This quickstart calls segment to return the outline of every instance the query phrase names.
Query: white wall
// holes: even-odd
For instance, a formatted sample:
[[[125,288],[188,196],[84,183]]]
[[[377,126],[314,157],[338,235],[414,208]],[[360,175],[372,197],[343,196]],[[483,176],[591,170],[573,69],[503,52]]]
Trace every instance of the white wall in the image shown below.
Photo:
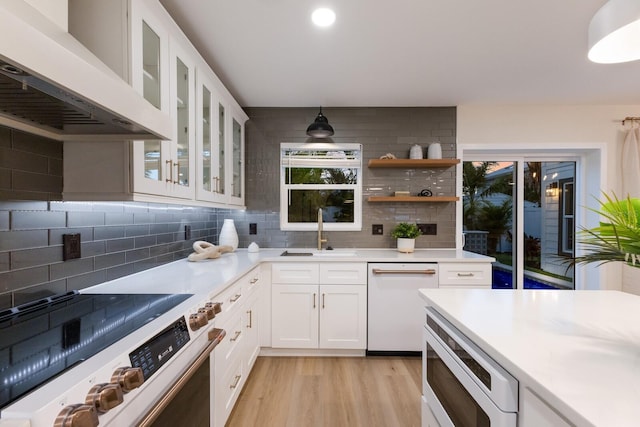
[[[620,162],[624,131],[621,122],[626,116],[640,116],[640,105],[594,106],[569,105],[525,106],[485,106],[463,105],[457,107],[457,143],[460,149],[465,147],[501,149],[522,149],[534,151],[541,151],[562,148],[578,152],[590,149],[602,150],[601,163],[602,175],[596,182],[592,173],[586,175],[587,205],[593,205],[594,201],[593,196],[599,196],[601,191],[620,191],[621,185]],[[596,269],[591,265],[579,276],[580,288],[622,289],[623,282],[621,265],[610,264]],[[593,280],[595,270],[601,274],[595,274],[601,278],[599,285]]]

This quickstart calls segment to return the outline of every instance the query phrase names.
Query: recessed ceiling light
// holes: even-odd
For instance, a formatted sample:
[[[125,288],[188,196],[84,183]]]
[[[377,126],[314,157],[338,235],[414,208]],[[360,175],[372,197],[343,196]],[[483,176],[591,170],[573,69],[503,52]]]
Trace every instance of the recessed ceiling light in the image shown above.
[[[312,20],[315,25],[322,27],[326,27],[331,25],[335,22],[336,16],[334,11],[330,9],[326,8],[317,8],[312,14]]]

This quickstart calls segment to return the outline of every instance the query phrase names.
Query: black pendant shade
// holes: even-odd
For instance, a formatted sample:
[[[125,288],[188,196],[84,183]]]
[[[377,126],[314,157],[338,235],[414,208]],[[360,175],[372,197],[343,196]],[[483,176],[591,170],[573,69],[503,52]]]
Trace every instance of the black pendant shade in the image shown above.
[[[315,120],[307,129],[307,134],[313,138],[326,138],[331,136],[334,134],[334,130],[328,122],[327,118],[322,114],[322,109],[320,106],[320,110]]]

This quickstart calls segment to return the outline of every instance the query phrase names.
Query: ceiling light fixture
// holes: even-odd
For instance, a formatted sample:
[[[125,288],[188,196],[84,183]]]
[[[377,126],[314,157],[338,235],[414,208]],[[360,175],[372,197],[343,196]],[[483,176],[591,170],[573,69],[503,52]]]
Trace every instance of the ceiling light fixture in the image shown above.
[[[599,9],[590,22],[588,34],[588,43],[589,47],[588,58],[592,61],[598,63],[617,63],[633,61],[640,59],[640,2],[636,0],[610,0]]]
[[[334,130],[330,124],[329,125],[328,120],[322,113],[322,107],[320,107],[320,110],[314,121],[307,129],[307,134],[313,138],[326,138],[331,136],[334,134]]]
[[[318,26],[322,27],[326,27],[330,26],[335,22],[336,16],[334,11],[330,9],[326,8],[319,8],[314,10],[311,16],[313,23]]]

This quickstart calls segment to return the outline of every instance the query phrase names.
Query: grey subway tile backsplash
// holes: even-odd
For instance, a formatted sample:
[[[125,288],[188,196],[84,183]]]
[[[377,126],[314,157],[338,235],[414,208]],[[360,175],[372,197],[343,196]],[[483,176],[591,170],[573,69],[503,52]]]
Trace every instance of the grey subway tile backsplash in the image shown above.
[[[11,229],[16,230],[41,229],[58,228],[62,228],[66,226],[66,216],[64,212],[38,211],[13,211],[11,214]]]

